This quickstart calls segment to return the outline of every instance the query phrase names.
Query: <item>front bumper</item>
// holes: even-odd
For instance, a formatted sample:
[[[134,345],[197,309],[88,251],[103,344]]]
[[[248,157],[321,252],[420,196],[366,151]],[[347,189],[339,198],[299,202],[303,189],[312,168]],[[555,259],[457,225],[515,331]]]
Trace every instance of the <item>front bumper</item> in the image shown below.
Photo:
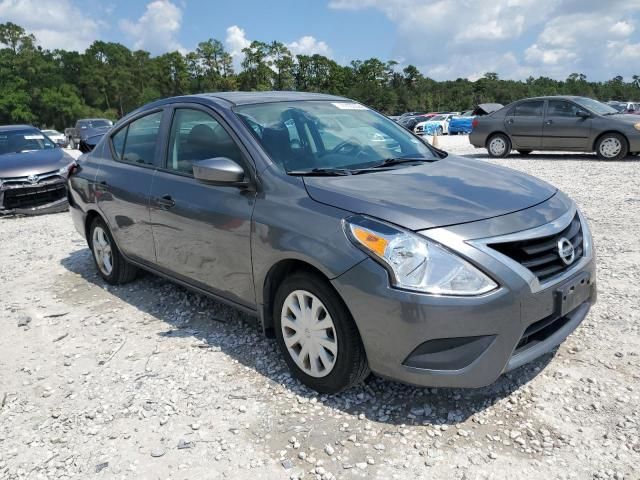
[[[378,375],[414,385],[441,387],[481,387],[493,383],[501,374],[525,364],[554,349],[581,323],[596,300],[595,261],[592,254],[582,260],[571,273],[555,284],[545,284],[543,289],[536,289],[507,265],[502,265],[476,250],[474,260],[489,267],[487,271],[499,281],[500,288],[485,295],[474,297],[453,297],[429,295],[400,290],[390,287],[387,271],[372,259],[365,260],[332,282],[350,310],[361,334],[371,370]],[[568,307],[561,295],[575,290],[580,292],[579,300]]]
[[[68,204],[66,183],[64,179],[46,182],[26,186],[24,185],[0,188],[0,216],[5,215],[38,215],[61,212],[68,210]]]

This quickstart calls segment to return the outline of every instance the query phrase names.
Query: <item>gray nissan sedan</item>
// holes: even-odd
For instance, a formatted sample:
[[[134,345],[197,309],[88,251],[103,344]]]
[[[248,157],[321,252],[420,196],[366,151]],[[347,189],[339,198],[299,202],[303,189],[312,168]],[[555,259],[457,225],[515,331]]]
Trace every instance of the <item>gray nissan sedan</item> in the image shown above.
[[[621,113],[609,105],[590,98],[574,96],[550,96],[524,99],[513,103],[485,117],[476,118],[473,122],[473,129],[469,137],[470,143],[477,148],[486,148],[490,156],[496,158],[507,157],[514,148],[520,155],[529,155],[533,150],[588,152],[594,152],[603,160],[623,160],[627,155],[640,153],[640,117]]]
[[[354,101],[330,95],[283,92],[230,92],[172,98],[152,103],[123,118],[89,153],[81,157],[69,177],[69,200],[75,225],[86,238],[101,277],[112,285],[134,280],[137,269],[147,270],[257,316],[266,334],[274,336],[289,367],[298,380],[321,392],[335,393],[363,380],[370,372],[420,386],[480,387],[492,383],[502,374],[553,350],[581,323],[596,299],[594,250],[587,222],[572,200],[552,186],[529,175],[438,151],[384,116]]]

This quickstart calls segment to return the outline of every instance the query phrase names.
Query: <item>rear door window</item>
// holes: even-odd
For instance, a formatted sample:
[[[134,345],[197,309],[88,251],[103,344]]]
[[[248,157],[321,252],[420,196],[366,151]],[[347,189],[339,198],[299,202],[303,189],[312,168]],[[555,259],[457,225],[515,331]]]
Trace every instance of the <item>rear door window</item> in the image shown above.
[[[542,116],[543,111],[544,101],[527,101],[519,104],[515,106],[514,112],[514,116],[519,117],[535,117]]]

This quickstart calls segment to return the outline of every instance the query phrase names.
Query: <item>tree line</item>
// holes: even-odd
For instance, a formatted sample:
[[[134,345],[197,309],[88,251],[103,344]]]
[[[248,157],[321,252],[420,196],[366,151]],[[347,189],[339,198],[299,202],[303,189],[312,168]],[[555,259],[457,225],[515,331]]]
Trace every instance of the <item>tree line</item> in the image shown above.
[[[396,61],[382,61],[376,58],[352,61],[349,65],[341,65],[322,55],[294,55],[283,43],[276,41],[269,43],[254,41],[245,49],[240,71],[235,71],[232,58],[221,41],[212,39],[199,43],[196,49],[185,54],[175,51],[152,57],[150,53],[142,50],[133,51],[119,43],[96,41],[83,53],[58,49],[47,50],[38,45],[35,37],[16,24],[9,22],[0,25],[0,124],[25,123],[61,129],[72,124],[80,117],[105,117],[115,119],[148,102],[165,97],[202,92],[237,90],[291,90],[330,93],[356,99],[387,114],[397,114],[407,111],[458,111],[471,108],[480,103],[495,102],[505,104],[524,97],[559,94],[582,95],[603,100],[640,100],[640,76],[634,75],[630,83],[619,76],[600,82],[588,81],[584,74],[573,73],[565,80],[555,80],[547,77],[529,78],[523,81],[500,79],[497,73],[489,72],[476,81],[460,78],[455,80],[437,81],[425,76],[412,64],[401,69]]]

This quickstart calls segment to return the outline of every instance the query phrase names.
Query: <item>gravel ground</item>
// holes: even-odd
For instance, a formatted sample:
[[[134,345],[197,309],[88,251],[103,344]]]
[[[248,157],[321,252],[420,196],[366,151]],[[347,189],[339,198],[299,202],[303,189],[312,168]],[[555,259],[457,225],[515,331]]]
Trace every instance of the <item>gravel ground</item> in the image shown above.
[[[557,185],[576,200],[591,222],[598,254],[599,301],[582,325],[557,351],[500,378],[493,386],[475,390],[415,388],[376,378],[343,394],[327,397],[308,390],[291,378],[273,340],[263,339],[255,321],[241,313],[148,274],[123,287],[108,287],[97,275],[85,242],[75,231],[68,214],[0,219],[0,414],[0,478],[290,479],[374,478],[387,479],[640,478],[640,356],[638,285],[640,281],[640,162],[598,162],[593,155],[534,154],[529,157],[490,161],[539,176]],[[485,152],[469,147],[466,137],[440,137],[440,147],[488,162]]]

